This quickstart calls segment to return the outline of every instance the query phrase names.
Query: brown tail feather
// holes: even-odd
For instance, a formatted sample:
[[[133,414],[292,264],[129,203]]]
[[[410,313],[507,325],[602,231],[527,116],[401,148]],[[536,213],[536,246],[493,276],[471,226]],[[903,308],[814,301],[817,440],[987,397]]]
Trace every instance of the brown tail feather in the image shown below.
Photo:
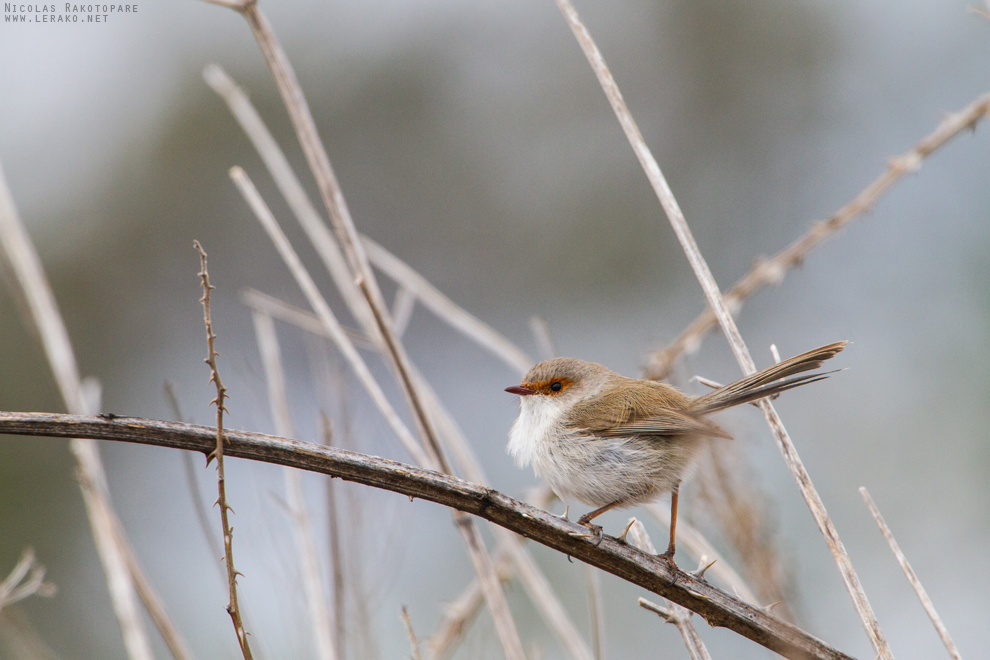
[[[840,341],[788,359],[704,395],[694,401],[693,410],[694,414],[706,414],[772,395],[812,382],[826,378],[826,374],[811,374],[795,376],[818,368],[827,360],[833,357],[847,345],[847,341]]]

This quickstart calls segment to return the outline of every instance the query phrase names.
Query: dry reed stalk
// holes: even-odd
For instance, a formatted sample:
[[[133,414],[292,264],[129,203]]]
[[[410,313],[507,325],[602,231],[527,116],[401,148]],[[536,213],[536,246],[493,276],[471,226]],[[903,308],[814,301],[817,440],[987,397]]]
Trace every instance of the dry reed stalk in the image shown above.
[[[317,655],[322,660],[337,660],[337,654],[320,566],[310,515],[304,498],[299,472],[291,468],[284,468],[287,508],[295,536],[300,569]],[[294,437],[282,358],[274,323],[271,317],[255,311],[252,316],[267,387],[272,416],[277,434],[284,437]]]
[[[131,660],[148,660],[152,658],[151,647],[141,619],[136,596],[147,602],[157,601],[157,594],[144,590],[151,588],[123,535],[114,532],[121,526],[110,502],[106,476],[96,443],[88,440],[71,439],[69,445],[77,465],[77,474],[94,540],[104,571],[115,615],[122,634],[126,653]],[[38,256],[18,214],[6,180],[0,166],[0,243],[36,328],[60,393],[67,409],[76,414],[94,414],[99,407],[92,397],[86,397],[86,386],[80,377],[72,346],[53,293]],[[168,619],[155,617],[155,621],[174,656],[179,660],[189,657],[178,632]],[[142,572],[137,587],[135,572]]]
[[[582,536],[585,528],[512,498],[493,489],[433,471],[385,459],[334,448],[253,433],[226,430],[226,455],[303,469],[429,501],[491,521],[501,527],[594,566],[684,606],[703,616],[713,626],[724,626],[790,659],[850,660],[848,656],[803,631],[717,588],[695,575],[671,567],[666,561],[638,550],[612,537],[604,536],[598,544]],[[209,453],[215,450],[216,428],[125,417],[109,418],[43,413],[0,412],[0,433],[50,437],[76,437],[132,442]]]
[[[679,206],[669,186],[629,110],[598,48],[569,0],[556,0],[598,79],[642,167],[662,206],[694,272],[744,373],[748,375],[757,370],[708,266],[701,253]],[[760,406],[782,454],[820,531],[833,555],[844,583],[874,649],[881,660],[892,660],[891,651],[842,542],[779,416],[770,402],[763,398]]]
[[[865,487],[860,487],[859,491],[902,570],[925,610],[950,656],[954,660],[962,660],[958,650],[927,593],[901,549],[872,498]]]
[[[227,394],[219,373],[215,345],[216,335],[213,330],[211,314],[211,291],[215,288],[210,283],[207,265],[207,254],[198,241],[194,241],[194,247],[199,254],[201,268],[198,274],[203,291],[200,301],[203,305],[208,354],[205,360],[210,370],[210,382],[215,385],[217,396],[210,404],[216,406],[215,447],[208,455],[208,461],[212,458],[216,459],[218,494],[217,504],[220,510],[229,601],[226,609],[231,618],[244,660],[252,660],[252,655],[238,604],[236,580],[238,573],[234,565],[232,543],[232,529],[229,523],[229,513],[231,509],[227,502],[225,488],[224,447],[226,440],[223,423]]]
[[[990,95],[984,94],[958,112],[945,117],[932,133],[924,138],[905,154],[889,160],[885,171],[847,203],[826,220],[814,224],[803,236],[773,257],[760,259],[750,271],[723,295],[726,306],[736,315],[744,301],[766,286],[780,284],[789,270],[801,264],[810,252],[847,225],[863,216],[875,206],[880,197],[905,175],[919,170],[923,160],[962,132],[975,129],[977,123],[990,114]],[[668,346],[649,355],[645,372],[647,378],[662,380],[668,376],[677,357],[685,352],[694,352],[707,332],[719,322],[709,306]]]

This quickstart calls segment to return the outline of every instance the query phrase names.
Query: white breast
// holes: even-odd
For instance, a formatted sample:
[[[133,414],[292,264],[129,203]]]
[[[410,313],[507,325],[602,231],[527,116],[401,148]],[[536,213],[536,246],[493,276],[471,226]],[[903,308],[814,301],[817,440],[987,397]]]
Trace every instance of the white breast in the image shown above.
[[[521,411],[510,432],[510,438],[507,449],[518,467],[528,467],[533,461],[535,455],[541,447],[545,447],[561,430],[561,418],[563,414],[561,407],[543,397],[533,396],[521,397]]]

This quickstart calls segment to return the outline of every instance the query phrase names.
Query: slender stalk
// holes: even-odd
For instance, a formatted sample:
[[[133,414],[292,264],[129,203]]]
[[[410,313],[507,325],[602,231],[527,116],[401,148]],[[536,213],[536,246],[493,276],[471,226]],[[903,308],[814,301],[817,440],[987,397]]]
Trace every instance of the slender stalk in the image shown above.
[[[948,631],[937,612],[930,598],[897,542],[872,498],[865,487],[860,487],[859,491],[902,570],[925,610],[947,650],[952,660],[962,660],[959,652]]]
[[[641,165],[661,204],[715,315],[744,373],[748,375],[756,371],[755,365],[713,276],[697,245],[681,210],[658,164],[645,142],[601,54],[569,0],[556,0],[594,71]],[[892,653],[843,544],[780,418],[771,403],[765,399],[760,401],[760,406],[782,454],[835,560],[844,583],[865,630],[879,658],[883,660],[892,660]]]
[[[232,540],[232,529],[229,523],[229,515],[230,508],[227,502],[225,487],[224,453],[225,437],[223,423],[227,393],[219,373],[215,344],[216,336],[213,330],[211,315],[211,291],[215,288],[210,283],[207,265],[207,254],[198,241],[194,241],[194,248],[199,252],[201,268],[198,274],[203,290],[203,295],[200,301],[203,305],[208,351],[208,356],[205,360],[210,369],[210,380],[216,387],[217,396],[210,404],[216,406],[215,448],[208,455],[208,460],[215,457],[218,481],[218,504],[220,511],[229,599],[227,610],[231,618],[244,660],[252,660],[252,655],[238,604],[236,579],[238,574],[234,566]]]
[[[284,468],[288,512],[295,536],[304,592],[311,620],[310,627],[313,633],[317,654],[321,660],[336,660],[337,656],[320,566],[321,562],[317,553],[309,511],[304,498],[299,472],[291,468]],[[253,316],[256,336],[265,376],[271,410],[277,434],[287,438],[294,436],[280,348],[274,323],[271,317],[256,311]]]

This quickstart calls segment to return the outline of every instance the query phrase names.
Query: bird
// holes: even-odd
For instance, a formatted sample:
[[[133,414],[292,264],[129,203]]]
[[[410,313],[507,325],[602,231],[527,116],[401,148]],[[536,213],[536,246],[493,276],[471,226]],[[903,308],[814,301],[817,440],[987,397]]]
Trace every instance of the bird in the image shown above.
[[[511,428],[507,450],[519,468],[531,466],[561,499],[597,507],[577,520],[601,543],[603,531],[590,521],[609,510],[636,506],[671,492],[671,521],[668,549],[660,555],[674,567],[675,536],[679,487],[706,438],[728,438],[732,436],[708,417],[713,413],[827,378],[831,372],[805,373],[819,368],[849,344],[840,340],[783,361],[700,396],[691,396],[670,385],[656,381],[624,377],[602,365],[570,357],[553,358],[534,365],[519,384],[504,389],[520,397],[520,413]]]

